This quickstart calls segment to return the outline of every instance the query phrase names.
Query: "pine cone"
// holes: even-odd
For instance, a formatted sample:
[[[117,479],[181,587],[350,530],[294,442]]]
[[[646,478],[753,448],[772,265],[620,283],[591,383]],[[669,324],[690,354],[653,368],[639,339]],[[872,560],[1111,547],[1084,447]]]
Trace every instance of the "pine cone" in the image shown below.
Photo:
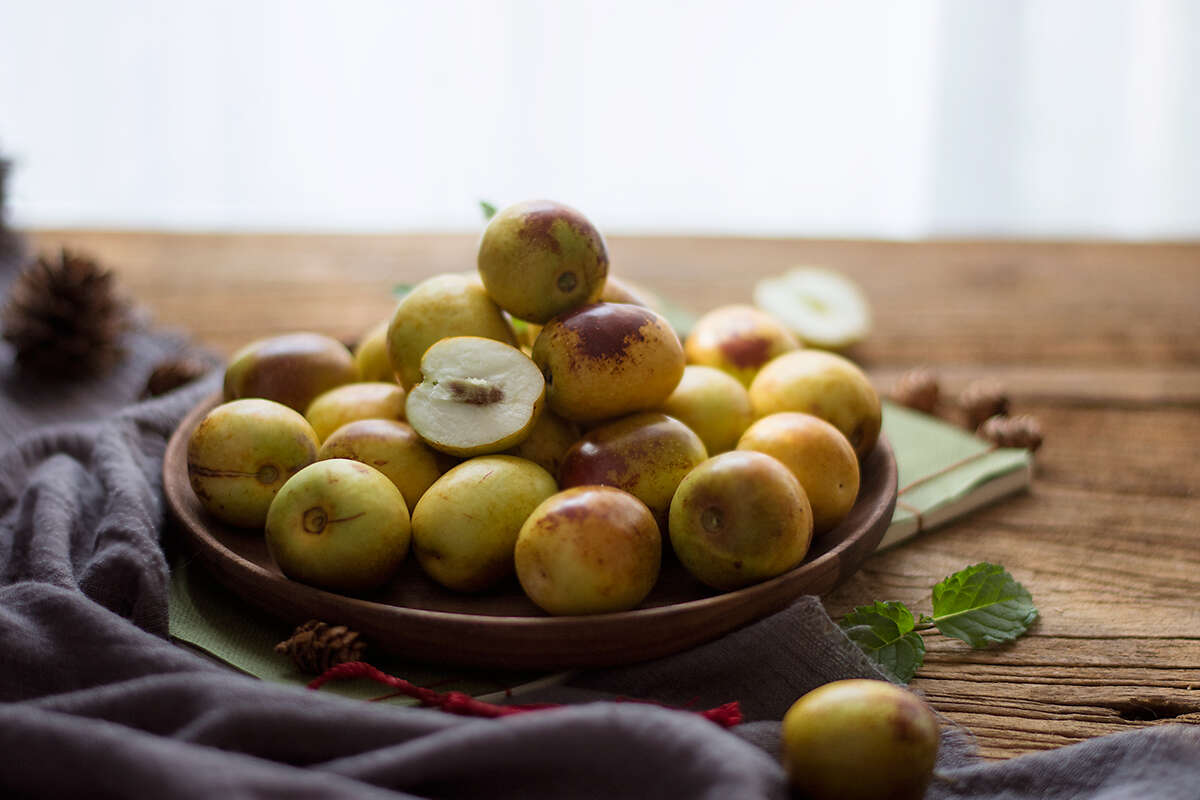
[[[7,302],[0,314],[4,337],[15,347],[17,362],[22,368],[49,376],[72,376],[82,372],[98,373],[112,366],[121,355],[120,338],[129,325],[128,306],[116,295],[113,275],[94,261],[63,249],[58,260],[42,256],[18,276],[11,286]]]
[[[202,360],[194,357],[185,356],[162,362],[155,367],[149,377],[143,395],[145,397],[157,397],[189,383],[203,376],[210,370],[210,366]]]
[[[910,408],[929,414],[933,414],[938,404],[940,396],[940,388],[936,374],[928,368],[917,368],[904,373],[897,381],[893,389],[891,397],[895,401]]]
[[[966,424],[969,429],[976,430],[987,420],[995,416],[1007,416],[1009,409],[1009,400],[1003,386],[997,381],[990,379],[983,379],[972,382],[960,393],[959,404],[966,417]]]
[[[1001,447],[1025,448],[1035,452],[1041,445],[1043,440],[1041,426],[1034,417],[1027,415],[1020,415],[1012,417],[997,415],[986,420],[979,428],[979,435]]]
[[[275,651],[289,656],[300,670],[314,674],[321,674],[338,663],[360,661],[367,644],[359,639],[359,634],[342,625],[332,626],[317,620],[310,620],[297,628],[289,639],[276,645]]]

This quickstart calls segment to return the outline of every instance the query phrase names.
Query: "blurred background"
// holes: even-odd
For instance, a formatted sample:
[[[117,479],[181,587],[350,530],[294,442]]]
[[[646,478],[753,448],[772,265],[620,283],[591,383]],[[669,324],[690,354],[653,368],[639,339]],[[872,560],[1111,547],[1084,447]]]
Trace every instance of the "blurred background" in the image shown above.
[[[0,150],[15,162],[10,189],[11,221],[20,226],[187,230],[404,231],[478,230],[481,198],[500,204],[535,196],[553,197],[583,209],[603,231],[899,238],[1001,236],[1073,238],[1186,239],[1200,237],[1200,3],[1183,0],[939,0],[824,2],[483,2],[353,2],[3,0],[0,7]]]

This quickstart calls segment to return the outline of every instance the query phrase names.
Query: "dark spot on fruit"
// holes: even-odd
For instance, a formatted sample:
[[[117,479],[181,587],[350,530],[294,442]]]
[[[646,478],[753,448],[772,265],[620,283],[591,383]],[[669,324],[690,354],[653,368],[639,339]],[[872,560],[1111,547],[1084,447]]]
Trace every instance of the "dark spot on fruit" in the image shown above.
[[[738,368],[751,368],[759,366],[769,360],[771,343],[769,339],[759,336],[750,335],[732,338],[722,344],[721,351],[730,362]]]
[[[707,532],[712,533],[719,531],[723,526],[723,514],[719,508],[714,506],[711,506],[704,509],[701,513],[701,525]]]
[[[463,380],[452,380],[444,383],[456,401],[479,406],[495,404],[503,400],[504,394],[500,387],[493,384],[482,385]]]
[[[578,279],[574,272],[566,271],[559,275],[556,282],[557,288],[563,293],[568,294],[574,290],[578,284]]]
[[[565,210],[553,204],[546,204],[531,208],[524,213],[524,220],[518,234],[519,238],[528,242],[537,247],[546,249],[557,254],[561,254],[561,246],[552,233],[554,223],[560,219],[569,224]]]
[[[221,478],[238,478],[251,476],[252,473],[233,470],[229,470],[213,469],[189,462],[188,467],[189,473],[193,474],[200,477]]]
[[[255,475],[257,481],[265,485],[272,485],[279,477],[279,469],[273,465],[268,464],[260,467]]]
[[[377,467],[386,466],[390,461],[383,459],[381,460],[376,460],[372,461],[372,464]]]
[[[895,738],[900,741],[920,741],[924,738],[918,724],[923,715],[921,709],[908,702],[904,702],[896,706],[896,713],[892,718],[892,725]]]
[[[598,231],[585,217],[573,209],[548,201],[527,205],[523,213],[523,223],[518,234],[519,238],[537,247],[546,249],[556,254],[561,254],[562,246],[553,234],[555,223],[560,222],[571,230],[574,236],[588,241],[598,263],[607,266],[608,260],[606,249]]]
[[[653,312],[638,306],[613,303],[597,303],[581,307],[560,317],[560,321],[564,328],[574,332],[576,337],[576,352],[590,359],[621,358],[632,343],[647,341],[643,329],[646,325],[651,324],[654,318]]]
[[[556,528],[560,520],[567,520],[576,521],[587,519],[591,514],[586,500],[577,497],[563,501],[555,507],[553,515],[544,519],[553,523]]]
[[[324,510],[318,507],[312,507],[305,511],[302,518],[302,525],[304,530],[309,533],[316,534],[320,534],[325,528],[327,524],[327,516]]]
[[[735,560],[732,565],[735,569],[739,570],[743,568],[743,562],[740,560]]]
[[[583,485],[608,485],[624,488],[637,478],[628,477],[629,463],[623,454],[615,452],[614,448],[601,446],[585,439],[573,446],[564,457],[559,477],[560,485],[565,488]]]

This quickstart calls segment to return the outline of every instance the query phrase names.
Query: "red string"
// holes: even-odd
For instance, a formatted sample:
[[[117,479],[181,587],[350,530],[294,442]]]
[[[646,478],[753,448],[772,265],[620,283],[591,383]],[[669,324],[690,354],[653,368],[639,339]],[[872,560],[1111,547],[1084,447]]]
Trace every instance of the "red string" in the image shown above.
[[[416,699],[422,706],[436,708],[448,713],[474,717],[493,718],[528,712],[565,707],[554,703],[498,705],[478,700],[465,693],[456,691],[442,692],[418,686],[401,678],[387,674],[365,662],[347,662],[333,666],[308,684],[308,688],[315,690],[331,680],[366,678],[393,688],[399,694]],[[736,726],[743,721],[739,705],[736,701],[715,708],[695,713],[725,728]],[[631,700],[619,697],[619,701],[649,703],[655,705],[662,705],[651,701]]]

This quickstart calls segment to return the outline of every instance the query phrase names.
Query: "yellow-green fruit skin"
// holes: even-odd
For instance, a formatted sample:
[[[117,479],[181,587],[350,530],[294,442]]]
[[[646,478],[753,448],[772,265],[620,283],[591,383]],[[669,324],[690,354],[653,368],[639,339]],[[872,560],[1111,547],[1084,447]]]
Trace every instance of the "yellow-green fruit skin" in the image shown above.
[[[812,508],[815,536],[834,529],[850,512],[856,500],[860,485],[860,471],[857,457],[848,440],[836,427],[818,417],[797,412],[782,412],[762,418],[751,425],[740,438],[737,449],[758,451],[776,458],[794,474],[804,488]]]
[[[405,391],[396,384],[387,382],[357,382],[336,387],[321,394],[311,402],[304,414],[320,439],[324,441],[336,430],[347,423],[362,419],[388,419],[400,421],[404,419]]]
[[[723,370],[748,386],[761,368],[773,359],[800,346],[799,341],[789,329],[771,315],[750,305],[736,304],[718,307],[701,316],[694,325],[685,342],[685,351],[688,363],[713,367]]]
[[[380,322],[368,331],[353,350],[354,360],[359,373],[359,380],[366,382],[398,382],[387,353],[387,332],[390,322],[390,318]]]
[[[559,471],[559,484],[564,488],[587,485],[603,485],[615,487],[630,493],[647,505],[661,528],[665,528],[672,497],[684,476],[707,458],[705,447],[698,435],[677,419],[658,412],[644,412],[624,417],[593,429],[580,438],[566,453]]]
[[[546,400],[551,410],[569,420],[590,423],[659,407],[679,384],[685,366],[682,345],[668,322],[652,310],[631,304],[613,303],[596,303],[562,314],[545,324],[534,343],[531,356],[546,377]]]
[[[567,206],[547,200],[533,200],[510,206],[493,216],[483,234],[478,255],[479,275],[490,296],[506,311],[518,319],[542,324],[560,313],[598,300],[604,287],[608,269],[608,256],[603,238],[594,226],[579,212]]]
[[[748,451],[731,451],[710,458],[687,474],[679,485],[670,506],[669,535],[674,551],[685,568],[700,581],[719,590],[732,590],[775,577],[799,565],[807,553],[812,539],[812,513],[803,489],[789,470],[769,455]]]
[[[547,409],[543,409],[528,436],[520,443],[509,450],[508,454],[532,461],[547,470],[551,475],[558,476],[566,452],[581,438],[582,432],[578,424],[562,418]]]
[[[933,774],[939,743],[939,728],[934,714],[920,698],[899,686],[878,680],[852,679],[825,684],[798,699],[783,718],[783,762],[794,790],[812,800],[918,800],[923,797]]]
[[[202,506],[215,517],[231,525],[248,528],[262,528],[272,499],[288,479],[317,458],[319,440],[304,416],[285,405],[260,398],[248,398],[223,403],[208,413],[189,437],[187,459],[189,481]]]
[[[490,588],[514,573],[514,550],[519,530],[534,509],[558,490],[555,480],[548,472],[533,462],[507,455],[491,455],[471,459],[453,468],[435,482],[416,505],[412,517],[413,552],[426,574],[447,588],[464,592],[479,592]]]
[[[401,493],[385,475],[362,463],[347,459],[330,459],[315,462],[292,477],[280,490],[271,505],[266,520],[266,541],[270,554],[284,574],[294,580],[338,592],[361,593],[377,589],[393,577],[408,553],[411,535],[410,516]]]
[[[739,438],[754,420],[748,392],[745,386],[730,374],[716,368],[698,365],[686,365],[681,382],[660,408],[663,412],[682,421],[701,438],[709,455],[714,455],[735,448]]]
[[[439,453],[428,447],[407,423],[394,420],[366,419],[353,421],[340,427],[323,442],[318,453],[318,459],[347,458],[364,463],[378,470],[391,480],[400,491],[408,508],[413,509],[423,494],[444,472]]]
[[[402,386],[409,389],[421,381],[420,360],[429,347],[442,339],[457,336],[476,336],[498,340],[516,346],[516,339],[511,327],[502,312],[480,283],[460,274],[444,274],[429,278],[418,284],[399,303],[390,321],[387,333],[389,361]]]
[[[238,350],[231,358],[224,376],[224,399],[260,398],[277,401],[303,414],[315,397],[331,388],[358,380],[358,371],[348,347],[330,337],[312,332],[301,332],[280,335],[255,341]]]
[[[661,562],[661,534],[648,508],[634,496],[613,487],[589,486],[566,489],[550,497],[537,507],[522,526],[513,555],[518,579],[527,596],[538,606],[552,615],[582,615],[627,611],[644,601],[657,580]]]
[[[842,356],[819,350],[800,350],[785,354],[771,361],[756,376],[749,389],[751,403],[756,417],[791,411],[811,414],[830,422],[847,437],[861,462],[874,448],[881,430],[882,414],[879,396],[867,377],[857,365]]]

